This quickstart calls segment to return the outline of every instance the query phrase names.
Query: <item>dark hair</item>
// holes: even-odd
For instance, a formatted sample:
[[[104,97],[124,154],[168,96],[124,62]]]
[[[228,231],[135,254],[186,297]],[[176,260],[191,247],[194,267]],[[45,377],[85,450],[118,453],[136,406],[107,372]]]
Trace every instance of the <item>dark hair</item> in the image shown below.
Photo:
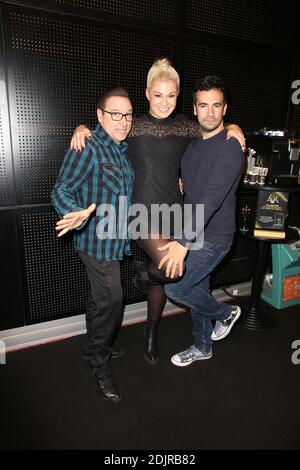
[[[215,89],[220,90],[223,94],[225,103],[228,103],[228,94],[222,79],[214,75],[208,75],[203,78],[199,79],[197,83],[193,93],[193,99],[195,104],[196,98],[196,93],[199,91],[209,91],[213,89]]]
[[[97,106],[97,110],[98,109],[104,108],[107,100],[111,97],[117,96],[122,97],[128,98],[130,101],[129,95],[126,89],[121,86],[113,86],[115,87],[108,88],[103,91],[98,100]]]

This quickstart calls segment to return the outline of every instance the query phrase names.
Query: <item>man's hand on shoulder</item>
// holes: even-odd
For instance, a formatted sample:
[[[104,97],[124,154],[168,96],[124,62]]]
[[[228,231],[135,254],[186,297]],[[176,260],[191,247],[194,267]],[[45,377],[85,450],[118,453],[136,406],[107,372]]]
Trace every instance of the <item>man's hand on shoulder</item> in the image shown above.
[[[73,134],[70,144],[70,149],[77,151],[82,151],[85,147],[85,138],[90,139],[91,137],[91,132],[89,128],[88,128],[84,125],[80,125],[78,126],[77,126]]]

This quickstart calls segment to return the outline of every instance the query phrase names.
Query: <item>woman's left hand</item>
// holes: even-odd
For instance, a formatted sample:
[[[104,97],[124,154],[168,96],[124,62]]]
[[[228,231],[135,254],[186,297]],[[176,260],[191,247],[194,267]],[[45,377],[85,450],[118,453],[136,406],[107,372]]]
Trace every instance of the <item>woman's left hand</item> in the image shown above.
[[[246,150],[246,140],[244,134],[242,130],[238,125],[234,124],[230,124],[226,126],[227,132],[227,140],[233,137],[237,139],[240,144],[243,151],[244,153]]]

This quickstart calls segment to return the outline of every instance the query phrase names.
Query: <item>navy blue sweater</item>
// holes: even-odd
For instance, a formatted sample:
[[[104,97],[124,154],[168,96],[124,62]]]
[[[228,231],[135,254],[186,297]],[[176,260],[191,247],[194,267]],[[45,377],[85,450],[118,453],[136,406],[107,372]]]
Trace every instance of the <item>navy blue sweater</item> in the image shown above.
[[[204,240],[215,243],[226,244],[232,242],[234,233],[236,229],[235,216],[236,198],[235,194],[240,178],[244,162],[244,158],[240,145],[236,139],[232,138],[226,140],[226,130],[223,130],[211,138],[205,139],[196,138],[189,144],[183,156],[181,164],[181,175],[183,182],[185,195],[184,204],[192,204],[194,209],[196,204],[204,204]],[[193,216],[192,225],[194,231],[195,229],[195,210],[193,210]],[[180,242],[184,245],[188,241],[184,236]],[[201,233],[198,232],[197,239]]]

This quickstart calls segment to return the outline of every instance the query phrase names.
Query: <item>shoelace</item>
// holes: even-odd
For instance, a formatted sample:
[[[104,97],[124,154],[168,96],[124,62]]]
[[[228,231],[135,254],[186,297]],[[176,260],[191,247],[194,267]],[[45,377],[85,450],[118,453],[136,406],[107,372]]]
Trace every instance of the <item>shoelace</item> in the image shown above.
[[[221,321],[217,321],[215,325],[215,328],[214,329],[217,334],[221,332],[223,327],[224,327],[224,326]]]
[[[181,358],[188,359],[194,355],[194,351],[191,346],[190,348],[186,350],[182,356],[183,357]]]
[[[230,324],[234,319],[237,313],[237,311],[235,308],[233,311],[232,309],[230,316],[222,322],[224,326],[228,326],[228,324]]]

